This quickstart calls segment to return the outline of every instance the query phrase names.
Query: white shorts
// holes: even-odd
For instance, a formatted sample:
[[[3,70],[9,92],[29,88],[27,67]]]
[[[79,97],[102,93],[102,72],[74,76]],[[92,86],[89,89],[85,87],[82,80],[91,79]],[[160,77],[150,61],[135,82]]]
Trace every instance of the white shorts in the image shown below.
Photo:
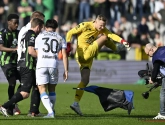
[[[59,74],[58,73],[58,69],[56,68],[40,68],[36,69],[36,84],[38,85],[49,84],[47,83],[53,84],[57,84],[58,82],[58,78]]]

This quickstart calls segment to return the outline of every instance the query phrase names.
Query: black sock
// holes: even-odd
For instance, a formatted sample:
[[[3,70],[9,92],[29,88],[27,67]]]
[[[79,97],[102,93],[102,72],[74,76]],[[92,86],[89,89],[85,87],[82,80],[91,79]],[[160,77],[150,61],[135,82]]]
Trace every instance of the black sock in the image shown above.
[[[8,95],[9,101],[11,99],[14,94],[16,82],[16,80],[15,76],[10,76],[12,77],[8,78],[9,85],[8,90]]]
[[[14,94],[12,98],[7,102],[2,105],[2,107],[6,108],[7,109],[11,106],[22,100],[23,100],[23,98],[21,94],[19,93],[15,93],[17,94]]]
[[[15,86],[9,85],[8,89],[8,93],[9,99],[10,100],[14,94]]]
[[[33,111],[33,113],[37,113],[38,115],[39,111],[40,99],[40,94],[38,88],[34,87],[33,88],[31,95],[31,99],[30,110],[31,114]]]

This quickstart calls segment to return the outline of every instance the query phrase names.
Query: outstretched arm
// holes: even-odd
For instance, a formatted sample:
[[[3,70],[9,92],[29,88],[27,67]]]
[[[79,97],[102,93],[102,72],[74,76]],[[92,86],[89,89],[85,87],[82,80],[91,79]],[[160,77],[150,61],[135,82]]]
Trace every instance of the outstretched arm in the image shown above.
[[[108,37],[109,38],[124,45],[127,49],[128,50],[130,50],[130,47],[128,42],[127,42],[123,39],[117,35],[111,32],[106,28],[103,30],[103,34],[104,32]]]

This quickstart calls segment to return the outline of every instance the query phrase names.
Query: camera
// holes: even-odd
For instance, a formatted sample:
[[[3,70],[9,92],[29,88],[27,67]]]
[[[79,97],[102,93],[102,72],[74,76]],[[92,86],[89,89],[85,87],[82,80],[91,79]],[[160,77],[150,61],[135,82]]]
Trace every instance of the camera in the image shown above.
[[[157,76],[156,81],[156,83],[155,81],[151,87],[150,85],[150,89],[147,91],[142,93],[142,95],[144,99],[148,99],[149,97],[149,92],[150,92],[154,89],[158,88],[160,85],[161,87],[163,76],[160,72]],[[138,73],[139,77],[145,79],[146,83],[145,85],[148,85],[149,84],[149,80],[151,76],[151,69],[150,71],[149,66],[147,62],[147,70],[140,70]]]

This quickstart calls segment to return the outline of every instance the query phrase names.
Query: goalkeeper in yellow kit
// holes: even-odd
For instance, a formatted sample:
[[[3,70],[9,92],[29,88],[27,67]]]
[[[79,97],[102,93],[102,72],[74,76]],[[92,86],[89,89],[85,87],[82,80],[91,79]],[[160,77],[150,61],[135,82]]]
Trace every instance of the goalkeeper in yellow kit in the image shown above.
[[[80,66],[81,80],[77,88],[83,88],[87,86],[89,82],[90,74],[91,67],[93,62],[93,58],[97,55],[99,51],[102,47],[104,45],[109,48],[113,50],[114,52],[117,51],[117,48],[113,41],[119,42],[123,44],[128,50],[129,48],[129,44],[119,36],[112,33],[105,27],[106,23],[106,19],[104,16],[100,15],[98,15],[95,21],[87,22],[80,23],[79,25],[69,31],[68,32],[66,36],[66,40],[68,44],[69,49],[70,47],[70,42],[73,35],[77,35],[77,45],[76,56],[76,60]],[[82,90],[76,90],[75,98],[74,103],[69,107],[73,110],[78,114],[81,115],[83,115],[80,109],[79,102],[82,96],[84,91]]]

